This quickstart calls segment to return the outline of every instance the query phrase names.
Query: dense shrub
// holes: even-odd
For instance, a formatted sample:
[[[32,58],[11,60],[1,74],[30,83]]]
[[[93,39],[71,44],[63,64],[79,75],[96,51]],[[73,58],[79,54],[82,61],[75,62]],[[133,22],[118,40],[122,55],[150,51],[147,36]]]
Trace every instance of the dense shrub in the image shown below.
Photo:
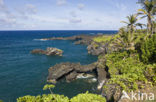
[[[18,102],[106,102],[105,98],[100,95],[92,94],[87,92],[83,94],[78,94],[78,95],[70,99],[69,98],[62,95],[51,94],[45,95],[45,94],[41,96],[40,95],[38,96],[30,96],[30,95],[18,98],[17,101]]]
[[[139,81],[146,82],[147,80],[144,74],[145,69],[146,67],[143,63],[139,61],[139,56],[136,54],[130,55],[126,52],[121,53],[117,52],[114,53],[106,55],[106,59],[107,59],[106,63],[107,67],[108,65],[109,71],[111,78],[109,81],[109,84],[116,84],[122,88],[124,90],[131,91],[129,90],[134,90],[138,89],[138,87],[137,82]]]
[[[92,94],[87,92],[83,94],[80,94],[76,96],[71,99],[71,102],[106,102],[105,98],[100,95]]]
[[[41,96],[40,95],[36,96],[32,96],[28,95],[29,96],[19,97],[17,100],[17,102],[69,102],[69,101],[68,97],[66,97],[62,95],[58,95],[52,94],[54,95],[50,94],[45,95],[47,94],[45,94]]]
[[[144,63],[156,63],[156,34],[155,34],[150,38],[149,38],[146,40],[145,41],[142,45],[141,48],[141,58]]]
[[[153,82],[153,84],[156,84],[156,64],[149,64],[151,65],[147,65],[145,74],[148,79],[149,80]]]

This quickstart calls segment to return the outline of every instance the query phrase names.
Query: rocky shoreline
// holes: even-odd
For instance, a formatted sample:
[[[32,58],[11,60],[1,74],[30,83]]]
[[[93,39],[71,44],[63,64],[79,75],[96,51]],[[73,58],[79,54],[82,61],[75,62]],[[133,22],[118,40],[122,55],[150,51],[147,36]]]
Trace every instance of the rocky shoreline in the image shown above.
[[[82,65],[79,63],[69,63],[71,62],[57,64],[49,68],[49,74],[47,78],[47,82],[49,83],[56,84],[60,79],[65,78],[66,82],[70,82],[79,78],[88,78],[92,76],[96,79],[97,78],[98,84],[97,89],[100,90],[101,90],[101,95],[105,97],[106,97],[107,101],[112,101],[110,100],[115,99],[116,101],[120,99],[121,95],[122,92],[119,90],[117,90],[115,85],[109,85],[109,86],[106,84],[110,77],[110,75],[108,71],[109,70],[106,65],[106,59],[104,58],[100,59],[98,59],[98,61],[88,65]],[[99,55],[105,56],[105,54],[120,50],[120,47],[115,46],[115,44],[113,45],[108,42],[102,43],[103,44],[94,41],[93,39],[96,37],[101,37],[104,35],[77,35],[79,36],[65,37],[58,37],[48,38],[44,38],[44,40],[71,40],[75,43],[73,44],[80,44],[85,45],[87,46],[88,54],[100,56]],[[36,53],[46,54],[49,50],[44,51],[42,50],[33,50],[32,53]],[[89,73],[94,73],[96,75],[94,76],[91,75],[93,74],[87,74]],[[103,86],[107,86],[108,87],[106,91],[105,87],[104,89]],[[113,35],[109,35],[110,37],[112,36],[113,38]],[[63,52],[63,51],[60,54],[61,56]],[[56,53],[54,54],[51,55],[56,55]],[[108,36],[107,34],[106,36]],[[57,51],[56,49],[55,51]],[[116,95],[117,94],[119,95]]]
[[[115,97],[116,91],[115,85],[107,86],[109,87],[108,89],[110,90],[105,90],[103,87],[106,83],[110,76],[109,75],[108,70],[106,64],[106,59],[99,59],[98,61],[88,65],[82,65],[79,63],[63,63],[57,64],[54,66],[49,68],[49,74],[47,78],[47,82],[54,84],[62,78],[65,78],[67,82],[70,82],[77,79],[79,77],[77,76],[85,77],[86,74],[92,72],[94,72],[96,76],[98,83],[97,89],[100,90],[101,90],[101,95],[107,98],[108,101],[113,99],[111,98],[114,97]],[[77,35],[79,36],[65,37],[60,37],[46,38],[46,40],[71,40],[75,43],[73,44],[80,44],[87,45],[88,54],[97,55],[97,56],[102,55],[104,55],[111,52],[119,50],[120,49],[111,45],[109,45],[109,42],[102,44],[98,43],[92,40],[96,37],[104,36],[102,35]],[[119,98],[119,97],[115,99],[118,100]],[[119,94],[118,96],[120,96]],[[95,46],[96,45],[98,46]]]

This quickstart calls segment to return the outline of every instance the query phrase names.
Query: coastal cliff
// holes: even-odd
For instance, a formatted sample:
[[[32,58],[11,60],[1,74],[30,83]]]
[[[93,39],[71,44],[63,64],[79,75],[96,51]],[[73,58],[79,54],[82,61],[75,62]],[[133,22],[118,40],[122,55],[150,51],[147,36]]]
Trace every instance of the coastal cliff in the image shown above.
[[[150,73],[145,70],[149,68],[149,66],[147,65],[142,63],[139,59],[137,52],[138,46],[135,46],[141,42],[135,42],[131,44],[126,45],[123,41],[124,38],[121,37],[120,33],[116,35],[101,35],[93,36],[83,35],[66,38],[50,38],[50,40],[71,40],[76,44],[75,42],[82,42],[78,44],[81,44],[87,45],[88,54],[96,55],[99,56],[98,60],[94,63],[87,65],[81,65],[78,63],[61,63],[54,66],[49,69],[49,74],[47,80],[47,81],[51,83],[55,83],[62,78],[65,77],[67,82],[69,82],[77,79],[77,77],[81,74],[86,74],[89,72],[94,72],[96,76],[95,76],[98,80],[98,84],[97,89],[101,91],[101,95],[105,97],[106,97],[107,101],[111,101],[113,100],[115,102],[120,100],[122,102],[123,90],[127,90],[125,91],[131,90],[142,89],[138,88],[142,85],[137,83],[144,83],[144,80],[148,80],[147,76],[144,74],[145,72]],[[155,64],[151,67],[155,68]],[[137,77],[141,77],[142,79],[141,80]],[[135,88],[133,84],[137,85],[135,86]],[[133,75],[134,73],[135,77]],[[131,80],[133,81],[128,81]]]

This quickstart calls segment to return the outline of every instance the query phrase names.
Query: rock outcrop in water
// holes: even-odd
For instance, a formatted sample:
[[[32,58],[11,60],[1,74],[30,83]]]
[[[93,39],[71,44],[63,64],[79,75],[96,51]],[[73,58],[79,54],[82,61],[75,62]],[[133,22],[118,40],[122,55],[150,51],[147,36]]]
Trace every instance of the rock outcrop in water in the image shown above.
[[[54,66],[50,68],[49,69],[49,74],[47,80],[47,81],[52,83],[64,77],[66,78],[67,82],[69,82],[76,79],[78,75],[84,73],[91,72],[96,69],[96,65],[95,63],[87,65],[82,65],[79,63],[60,63],[62,64],[57,64]]]
[[[30,52],[33,54],[43,54],[49,56],[55,55],[60,56],[62,56],[63,51],[59,49],[50,47],[49,47],[45,50],[39,49],[35,49]]]
[[[78,36],[64,37],[56,37],[48,38],[44,38],[44,40],[70,40],[74,41],[74,44],[78,44],[87,45],[87,49],[89,54],[96,55],[104,54],[109,53],[114,51],[118,51],[120,49],[115,46],[112,46],[108,43],[110,42],[108,42],[104,44],[95,42],[92,40],[96,37],[99,37],[103,35],[76,35]]]
[[[93,38],[101,35],[76,35],[78,36],[64,37],[56,37],[48,38],[44,38],[44,40],[70,40],[74,41],[75,44],[80,44],[87,45],[91,44]]]

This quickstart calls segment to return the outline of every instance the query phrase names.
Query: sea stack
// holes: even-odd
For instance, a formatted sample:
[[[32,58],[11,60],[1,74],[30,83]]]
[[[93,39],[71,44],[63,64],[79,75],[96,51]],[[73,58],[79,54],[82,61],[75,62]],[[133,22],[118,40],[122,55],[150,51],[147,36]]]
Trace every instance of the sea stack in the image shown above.
[[[35,49],[30,52],[33,54],[43,54],[49,56],[55,55],[58,56],[62,56],[63,52],[63,51],[57,48],[49,47],[45,50],[39,49]]]

